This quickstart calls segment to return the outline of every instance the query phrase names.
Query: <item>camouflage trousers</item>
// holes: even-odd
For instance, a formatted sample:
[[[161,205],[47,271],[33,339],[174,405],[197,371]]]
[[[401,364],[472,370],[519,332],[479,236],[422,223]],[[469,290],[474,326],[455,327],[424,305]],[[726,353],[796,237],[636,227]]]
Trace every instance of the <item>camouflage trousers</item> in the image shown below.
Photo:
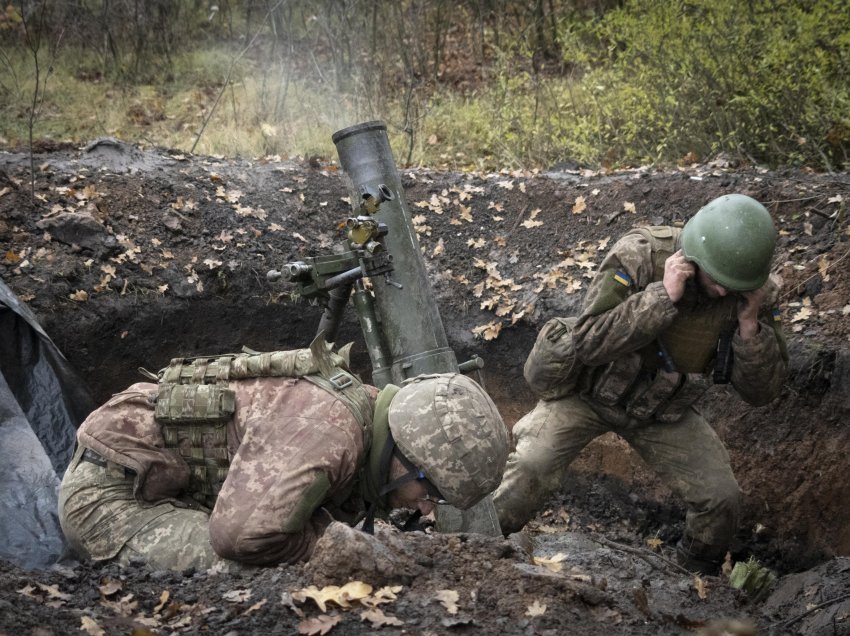
[[[125,472],[123,467],[110,463],[104,466],[80,459],[84,449],[80,446],[75,454],[63,478],[60,490],[59,511],[60,522],[70,546],[82,557],[97,560],[113,559],[126,566],[134,557],[146,562],[151,568],[181,570],[192,568],[203,570],[214,568],[229,572],[239,566],[217,556],[210,545],[209,530],[209,514],[201,510],[177,507],[171,503],[164,502],[146,507],[140,505],[133,494],[134,474]]]
[[[700,414],[691,407],[677,423],[640,422],[594,408],[576,394],[558,400],[538,402],[534,410],[519,420],[513,428],[515,451],[510,454],[503,480],[494,495],[494,501],[504,533],[517,532],[541,508],[548,497],[560,487],[568,465],[591,440],[612,430],[627,441],[645,461],[687,505],[686,532],[689,537],[710,546],[727,547],[733,537],[739,518],[740,490],[731,468],[727,451],[714,431]]]

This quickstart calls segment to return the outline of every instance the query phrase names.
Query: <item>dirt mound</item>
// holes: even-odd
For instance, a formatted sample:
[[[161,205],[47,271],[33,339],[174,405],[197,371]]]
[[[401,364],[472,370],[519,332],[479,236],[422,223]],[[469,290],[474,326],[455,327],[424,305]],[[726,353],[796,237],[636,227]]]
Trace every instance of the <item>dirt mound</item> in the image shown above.
[[[641,170],[612,174],[574,172],[474,174],[405,170],[403,183],[450,342],[460,361],[480,354],[487,363],[481,378],[510,425],[535,403],[522,379],[522,366],[538,329],[547,318],[576,312],[584,285],[613,241],[634,225],[683,222],[706,201],[730,191],[748,194],[767,204],[781,232],[776,271],[785,279],[782,313],[792,355],[791,373],[782,396],[772,405],[754,409],[720,390],[702,404],[728,448],[746,500],[736,559],[754,555],[783,574],[843,560],[829,558],[850,553],[850,485],[845,478],[850,404],[849,225],[850,177],[727,167],[716,163],[668,172]],[[265,275],[288,261],[325,254],[343,237],[341,222],[351,214],[345,181],[334,163],[228,160],[129,147],[110,141],[79,150],[60,148],[36,156],[35,201],[30,201],[29,157],[0,152],[0,277],[34,310],[42,325],[88,383],[99,403],[139,378],[137,367],[160,368],[172,357],[240,350],[243,344],[262,351],[303,346],[314,334],[321,309],[291,299],[292,288]],[[704,627],[714,618],[739,617],[765,629],[805,611],[804,590],[771,604],[767,616],[719,580],[708,580],[704,600],[695,581],[656,557],[649,547],[668,552],[683,530],[680,506],[618,437],[604,436],[587,448],[573,467],[570,483],[531,524],[538,559],[554,559],[559,571],[531,562],[507,542],[464,536],[410,535],[409,541],[429,563],[423,574],[392,579],[405,588],[385,611],[405,621],[403,629],[435,633],[477,625],[488,632],[673,633]],[[302,620],[280,596],[314,583],[302,568],[277,568],[239,576],[149,573],[79,565],[70,569],[29,575],[4,565],[1,631],[17,626],[71,632],[89,615],[107,631],[130,630],[130,616],[161,614],[155,629],[265,632],[292,629]],[[356,341],[354,366],[368,378],[368,361],[355,318],[347,314],[339,342]],[[357,610],[340,613],[347,634],[375,629]],[[440,589],[458,592],[456,614],[434,599]],[[224,593],[251,588],[251,594],[233,603]],[[103,593],[104,579],[120,581],[118,592]],[[140,605],[131,611],[119,603],[129,593]],[[794,623],[790,631],[821,624],[806,619]],[[839,583],[846,573],[823,570]],[[830,619],[846,627],[846,612]]]

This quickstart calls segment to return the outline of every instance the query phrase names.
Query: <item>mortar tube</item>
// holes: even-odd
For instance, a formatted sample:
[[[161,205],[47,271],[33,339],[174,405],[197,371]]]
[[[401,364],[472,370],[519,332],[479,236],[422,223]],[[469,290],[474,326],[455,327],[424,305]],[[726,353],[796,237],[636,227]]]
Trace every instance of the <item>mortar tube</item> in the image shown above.
[[[375,315],[380,324],[392,369],[393,382],[398,384],[418,374],[458,372],[458,365],[454,352],[448,347],[448,341],[428,277],[389,142],[385,125],[377,120],[337,131],[333,136],[342,168],[352,183],[352,193],[389,192],[392,196],[382,202],[373,217],[386,226],[388,231],[381,241],[392,256],[394,266],[392,277],[394,284],[382,284],[376,280],[373,287]]]

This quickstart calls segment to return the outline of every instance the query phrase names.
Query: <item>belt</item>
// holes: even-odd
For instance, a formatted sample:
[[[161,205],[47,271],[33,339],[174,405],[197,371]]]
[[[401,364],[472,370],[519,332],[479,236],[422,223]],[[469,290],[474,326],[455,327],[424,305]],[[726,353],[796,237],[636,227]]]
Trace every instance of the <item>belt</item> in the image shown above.
[[[90,448],[85,448],[82,454],[81,459],[105,468],[107,468],[109,463],[105,458]],[[125,476],[137,474],[132,469],[115,464],[117,466],[123,469]]]

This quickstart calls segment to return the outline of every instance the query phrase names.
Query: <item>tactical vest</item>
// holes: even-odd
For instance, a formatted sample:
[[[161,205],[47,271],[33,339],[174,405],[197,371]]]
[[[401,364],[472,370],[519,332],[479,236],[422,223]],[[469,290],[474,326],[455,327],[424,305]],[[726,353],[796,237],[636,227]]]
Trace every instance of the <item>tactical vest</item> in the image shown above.
[[[160,424],[165,447],[179,453],[190,467],[189,495],[202,505],[212,508],[228,472],[230,463],[227,446],[227,425],[236,412],[235,391],[229,387],[229,381],[263,377],[299,377],[320,387],[342,400],[366,432],[368,449],[373,409],[372,400],[357,377],[347,371],[347,350],[343,356],[332,354],[322,338],[317,338],[308,349],[259,353],[255,352],[215,356],[174,359],[155,376],[158,382],[154,419]]]
[[[627,355],[603,367],[596,372],[590,394],[591,398],[606,406],[624,406],[627,415],[638,420],[656,419],[667,422],[677,422],[689,407],[713,384],[711,373],[721,335],[731,336],[737,321],[737,298],[733,295],[717,299],[706,299],[697,292],[697,287],[693,283],[677,305],[678,314],[657,341],[632,354]],[[652,254],[653,282],[663,280],[665,262],[677,249],[678,238],[681,230],[664,226],[634,229],[649,241]]]

